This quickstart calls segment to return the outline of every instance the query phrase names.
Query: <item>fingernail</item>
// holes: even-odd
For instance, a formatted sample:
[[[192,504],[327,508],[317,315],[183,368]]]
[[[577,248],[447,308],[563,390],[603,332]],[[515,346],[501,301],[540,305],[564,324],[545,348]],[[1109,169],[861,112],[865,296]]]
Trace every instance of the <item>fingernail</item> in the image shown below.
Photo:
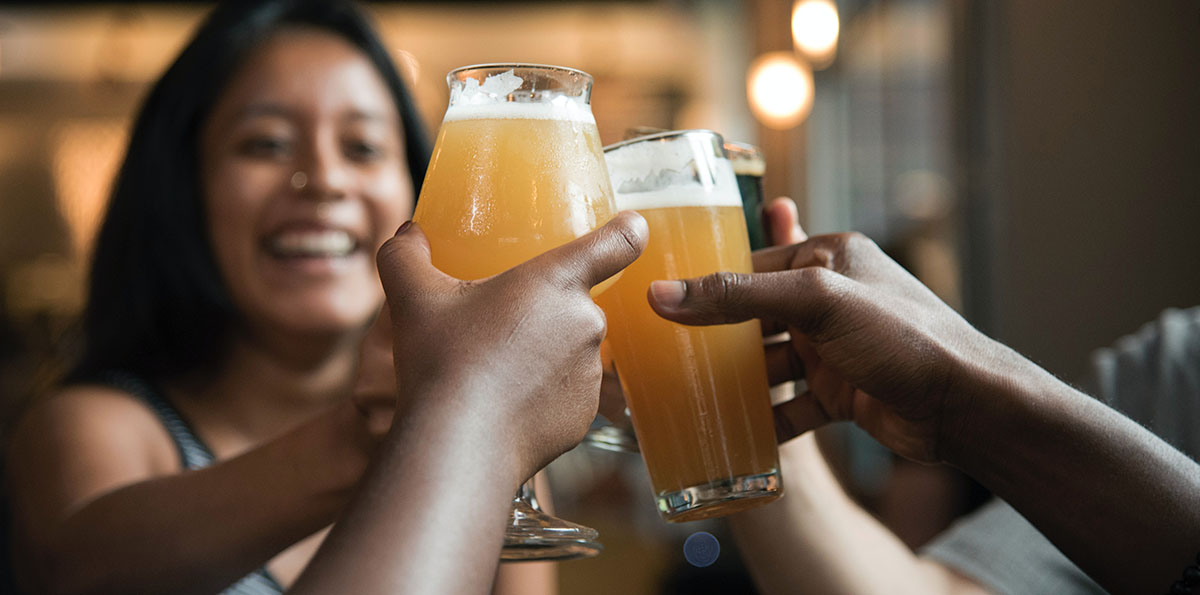
[[[672,308],[679,306],[685,298],[686,292],[686,287],[684,283],[680,281],[655,281],[651,283],[650,290],[657,303],[661,306]]]
[[[397,236],[405,232],[412,224],[412,220],[408,220],[401,225],[396,231],[394,235]]]

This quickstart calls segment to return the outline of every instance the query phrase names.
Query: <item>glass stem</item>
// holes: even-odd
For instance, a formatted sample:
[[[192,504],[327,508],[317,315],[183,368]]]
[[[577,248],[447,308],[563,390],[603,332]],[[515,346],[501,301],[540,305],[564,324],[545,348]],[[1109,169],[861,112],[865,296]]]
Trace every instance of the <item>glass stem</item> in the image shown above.
[[[522,484],[515,495],[514,502],[523,502],[538,512],[542,510],[538,502],[534,485],[534,479],[531,478]]]

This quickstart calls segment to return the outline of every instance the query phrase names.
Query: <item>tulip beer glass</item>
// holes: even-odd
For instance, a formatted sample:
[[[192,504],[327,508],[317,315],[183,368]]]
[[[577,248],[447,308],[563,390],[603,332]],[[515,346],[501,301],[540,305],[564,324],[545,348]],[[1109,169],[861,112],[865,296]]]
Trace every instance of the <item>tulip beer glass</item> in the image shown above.
[[[451,99],[439,132],[414,216],[428,237],[434,266],[462,280],[492,276],[601,226],[615,214],[612,192],[590,103],[592,77],[578,70],[549,66],[513,64],[488,64],[458,68],[447,75]],[[515,498],[502,560],[564,559],[594,555],[600,548],[595,530],[549,516],[537,508],[530,481]]]

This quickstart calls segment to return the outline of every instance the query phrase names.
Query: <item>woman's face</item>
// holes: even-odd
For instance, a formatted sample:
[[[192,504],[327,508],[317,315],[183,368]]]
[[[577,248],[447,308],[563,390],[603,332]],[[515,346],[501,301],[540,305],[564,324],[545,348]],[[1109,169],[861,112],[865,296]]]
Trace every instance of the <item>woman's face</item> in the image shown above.
[[[315,29],[282,30],[256,49],[230,80],[202,132],[200,173],[210,236],[216,261],[235,303],[251,327],[287,332],[344,332],[363,326],[379,307],[383,295],[374,263],[377,248],[412,212],[414,197],[404,149],[400,116],[383,79],[366,56],[341,37]]]

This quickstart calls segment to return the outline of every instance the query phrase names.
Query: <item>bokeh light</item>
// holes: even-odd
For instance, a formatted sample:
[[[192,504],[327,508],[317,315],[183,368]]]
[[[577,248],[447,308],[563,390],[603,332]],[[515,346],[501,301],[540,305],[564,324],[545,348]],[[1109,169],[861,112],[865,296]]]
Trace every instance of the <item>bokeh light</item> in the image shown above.
[[[832,0],[798,0],[793,7],[791,26],[794,46],[812,63],[814,68],[820,69],[831,63],[836,52],[840,28],[840,22],[836,6]]]
[[[752,111],[763,124],[771,128],[786,129],[796,126],[806,118],[811,110],[813,99],[813,79],[811,69],[791,52],[773,52],[762,55],[751,64],[747,79],[747,94]]]

